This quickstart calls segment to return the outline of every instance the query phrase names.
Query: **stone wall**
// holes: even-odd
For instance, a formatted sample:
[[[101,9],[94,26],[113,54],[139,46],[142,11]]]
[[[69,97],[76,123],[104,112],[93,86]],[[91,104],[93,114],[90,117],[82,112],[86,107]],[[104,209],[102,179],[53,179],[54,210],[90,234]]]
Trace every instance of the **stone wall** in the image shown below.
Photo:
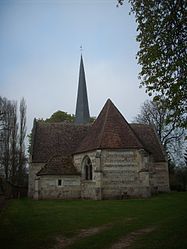
[[[29,171],[29,196],[38,199],[80,199],[78,198],[87,199],[94,199],[98,200],[105,199],[117,199],[126,198],[127,196],[138,197],[149,197],[151,193],[160,192],[165,192],[169,191],[168,164],[164,162],[155,163],[150,155],[143,150],[96,150],[91,152],[74,155],[74,165],[81,176],[52,176],[54,175],[36,177],[36,173],[45,165],[40,163],[31,163]],[[86,156],[90,158],[92,165],[92,171],[93,175],[92,180],[86,180],[85,177],[83,161]],[[62,181],[60,187],[58,181]]]
[[[95,181],[88,180],[86,181],[87,180],[82,180],[81,185],[81,198],[84,199],[96,199],[95,185]]]
[[[74,155],[73,159],[75,168],[76,168],[79,173],[81,173],[83,170],[82,166],[83,167],[82,163],[84,158],[87,156],[89,157],[92,163],[93,168],[95,169],[96,157],[96,151],[92,151],[92,152],[77,154]]]
[[[127,196],[139,196],[146,197],[150,196],[151,191],[150,187],[149,176],[149,157],[144,150],[99,150],[80,154],[74,156],[74,164],[78,171],[82,174],[81,183],[81,198],[100,199],[119,199],[124,198]],[[83,167],[82,162],[86,156],[89,156],[91,160],[93,168],[93,181],[85,181],[83,171]]]
[[[148,171],[146,169],[146,165],[144,160],[144,156],[140,151],[136,150],[103,150],[101,159],[102,163],[103,179],[103,199],[117,198],[118,199],[123,198],[127,196],[140,196],[145,197],[150,196],[149,175]]]
[[[52,175],[46,176],[48,175],[44,175],[40,177],[38,181],[38,199],[78,199],[81,197],[80,186],[80,176],[75,176],[67,175],[61,176],[63,175]]]
[[[168,167],[168,163],[166,162],[155,162],[154,161],[153,166],[155,170],[155,179],[156,185],[158,189],[158,192],[166,192],[170,191],[169,186],[169,180]]]
[[[84,199],[97,199],[96,196],[96,171],[95,173],[96,165],[96,151],[92,151],[92,152],[77,154],[78,155],[74,155],[74,165],[79,173],[81,174],[81,198]],[[83,162],[84,158],[88,156],[90,158],[92,165],[93,180],[86,180],[85,178]]]
[[[28,191],[28,195],[30,198],[34,198],[35,192],[35,179],[37,178],[36,173],[38,173],[38,171],[46,164],[44,163],[30,163],[29,166],[29,178]]]

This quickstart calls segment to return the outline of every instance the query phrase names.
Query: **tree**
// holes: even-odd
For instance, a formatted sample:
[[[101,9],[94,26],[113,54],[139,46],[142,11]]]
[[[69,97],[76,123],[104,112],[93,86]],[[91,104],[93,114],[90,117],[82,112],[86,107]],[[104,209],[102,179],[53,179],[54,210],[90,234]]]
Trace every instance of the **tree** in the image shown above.
[[[50,122],[48,123],[57,122],[62,122],[73,123],[75,120],[75,115],[71,114],[69,114],[66,112],[59,110],[55,112],[51,115],[51,117],[43,121],[46,122]],[[88,122],[93,123],[95,121],[96,117],[90,117],[90,121]]]
[[[21,100],[20,107],[20,121],[18,123],[17,102],[8,100],[8,99],[0,97],[0,148],[1,146],[0,155],[0,162],[1,174],[3,174],[6,182],[9,182],[14,185],[19,185],[23,184],[26,170],[25,167],[26,160],[24,143],[26,132],[26,105],[24,99]]]
[[[5,98],[1,98],[2,101],[1,110],[2,115],[1,124],[1,166],[3,170],[5,177],[6,180],[9,180],[10,178],[11,167],[10,163],[11,157],[11,151],[10,146],[11,142],[11,136],[12,124],[14,109],[13,111],[13,106],[11,102]]]
[[[18,139],[18,131],[17,114],[17,103],[13,101],[12,106],[11,124],[10,147],[10,180],[12,184],[17,184],[17,179],[18,161],[18,149],[17,145]]]
[[[154,100],[158,100],[163,97],[165,97],[167,107],[170,111],[167,122],[174,122],[181,127],[187,127],[187,117],[186,113],[187,107],[187,58],[187,0],[167,0],[163,1],[157,0],[129,0],[131,7],[131,12],[135,14],[137,25],[137,32],[138,30],[137,40],[140,44],[140,48],[137,54],[139,64],[141,65],[141,71],[139,75],[141,80],[141,86],[146,86],[146,92],[150,95],[154,94]],[[118,0],[119,5],[123,4],[124,0]]]
[[[184,159],[186,167],[187,167],[187,148],[186,148],[184,156]]]
[[[25,143],[26,129],[26,103],[24,98],[22,98],[20,104],[20,110],[19,108],[20,114],[19,131],[19,149],[18,166],[18,181],[19,185],[22,185],[23,183],[25,171],[26,163],[25,147]]]
[[[75,116],[71,114],[69,114],[66,112],[58,110],[59,111],[57,111],[51,115],[52,116],[44,121],[47,122],[51,122],[49,123],[54,122],[70,122],[70,123],[74,122]]]
[[[135,119],[136,122],[146,124],[153,125],[160,139],[160,140],[164,147],[168,157],[168,164],[169,172],[170,186],[171,190],[183,191],[186,190],[187,184],[187,167],[185,167],[185,154],[183,154],[185,143],[185,130],[181,128],[177,127],[175,123],[168,123],[166,122],[169,111],[164,103],[164,100],[161,101],[163,102],[145,101],[141,107],[140,112]]]
[[[177,161],[176,157],[177,158],[181,158],[182,156],[182,149],[184,141],[185,136],[185,132],[184,129],[176,127],[176,123],[167,123],[167,118],[170,113],[164,100],[161,101],[163,102],[145,101],[141,107],[140,113],[139,113],[135,119],[136,122],[146,124],[153,125],[160,139],[160,140],[168,154],[168,158],[173,161]]]
[[[93,123],[96,119],[96,117],[94,116],[92,117],[90,117],[89,123]]]

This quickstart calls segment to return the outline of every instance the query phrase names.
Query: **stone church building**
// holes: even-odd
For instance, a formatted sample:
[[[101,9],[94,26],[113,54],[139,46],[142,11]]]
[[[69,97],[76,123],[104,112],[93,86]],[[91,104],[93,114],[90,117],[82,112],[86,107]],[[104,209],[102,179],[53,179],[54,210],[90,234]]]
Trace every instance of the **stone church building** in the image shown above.
[[[81,56],[77,102],[76,108],[75,123],[47,123],[35,120],[32,133],[32,147],[29,172],[29,196],[35,199],[96,199],[94,200],[134,197],[148,197],[157,192],[169,192],[168,164],[162,147],[154,128],[148,125],[140,124],[129,124],[110,99],[107,100],[103,108],[95,121],[91,125],[90,120],[85,75],[82,56]]]

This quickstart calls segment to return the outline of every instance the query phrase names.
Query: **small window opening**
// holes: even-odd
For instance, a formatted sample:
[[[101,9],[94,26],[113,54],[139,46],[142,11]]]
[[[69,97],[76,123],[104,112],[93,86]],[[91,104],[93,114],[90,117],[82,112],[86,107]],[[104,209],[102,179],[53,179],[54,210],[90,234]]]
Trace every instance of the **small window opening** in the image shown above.
[[[58,179],[58,186],[62,186],[62,180],[60,179]]]

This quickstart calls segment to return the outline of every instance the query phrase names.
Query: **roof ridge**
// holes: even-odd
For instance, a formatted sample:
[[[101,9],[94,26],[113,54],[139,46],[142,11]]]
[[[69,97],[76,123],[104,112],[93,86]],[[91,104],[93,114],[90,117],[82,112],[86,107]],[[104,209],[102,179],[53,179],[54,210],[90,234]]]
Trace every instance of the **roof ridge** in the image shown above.
[[[129,124],[123,116],[122,114],[122,116],[125,122],[126,122],[130,129],[133,133],[135,137],[143,148],[144,148],[144,145],[141,140],[137,134],[134,130],[130,123]],[[120,112],[119,111],[119,113],[120,113]]]
[[[125,118],[122,114],[118,109],[117,107],[116,109],[116,107],[110,99],[109,98],[110,102],[111,103],[112,103],[116,110],[119,114],[123,120],[132,132],[135,137],[142,147],[144,148],[144,145],[143,144],[134,130],[132,126],[131,128],[131,125]]]
[[[138,124],[131,124],[134,131],[137,135],[144,146],[144,149],[153,155],[154,160],[157,162],[162,161],[166,161],[165,154],[164,150],[161,143],[160,142],[158,135],[156,132],[156,131],[152,125],[144,124],[140,124],[136,123]]]
[[[155,137],[159,145],[165,159],[167,160],[167,157],[164,149],[164,145],[162,144],[160,138],[159,140],[158,132],[157,134],[156,129],[154,125],[151,125],[150,127],[153,131],[155,135]]]
[[[107,100],[108,104],[107,109],[105,115],[104,123],[102,127],[101,136],[99,143],[99,147],[101,147],[101,145],[102,139],[104,135],[104,130],[106,129],[104,129],[106,125],[108,114],[111,103],[111,100],[109,99]]]
[[[129,125],[133,131],[136,137],[140,143],[143,147],[143,149],[147,151],[147,152],[151,152],[149,150],[145,148],[145,144],[144,143],[136,131],[132,126],[135,124],[136,125],[135,123],[131,124],[133,123],[129,124]],[[141,123],[140,125],[142,125]]]
[[[144,148],[143,144],[137,135],[134,130],[127,121],[118,109],[113,103],[110,99],[108,99],[95,122],[86,136],[81,142],[75,153],[78,153],[100,148],[104,149],[109,148]]]

